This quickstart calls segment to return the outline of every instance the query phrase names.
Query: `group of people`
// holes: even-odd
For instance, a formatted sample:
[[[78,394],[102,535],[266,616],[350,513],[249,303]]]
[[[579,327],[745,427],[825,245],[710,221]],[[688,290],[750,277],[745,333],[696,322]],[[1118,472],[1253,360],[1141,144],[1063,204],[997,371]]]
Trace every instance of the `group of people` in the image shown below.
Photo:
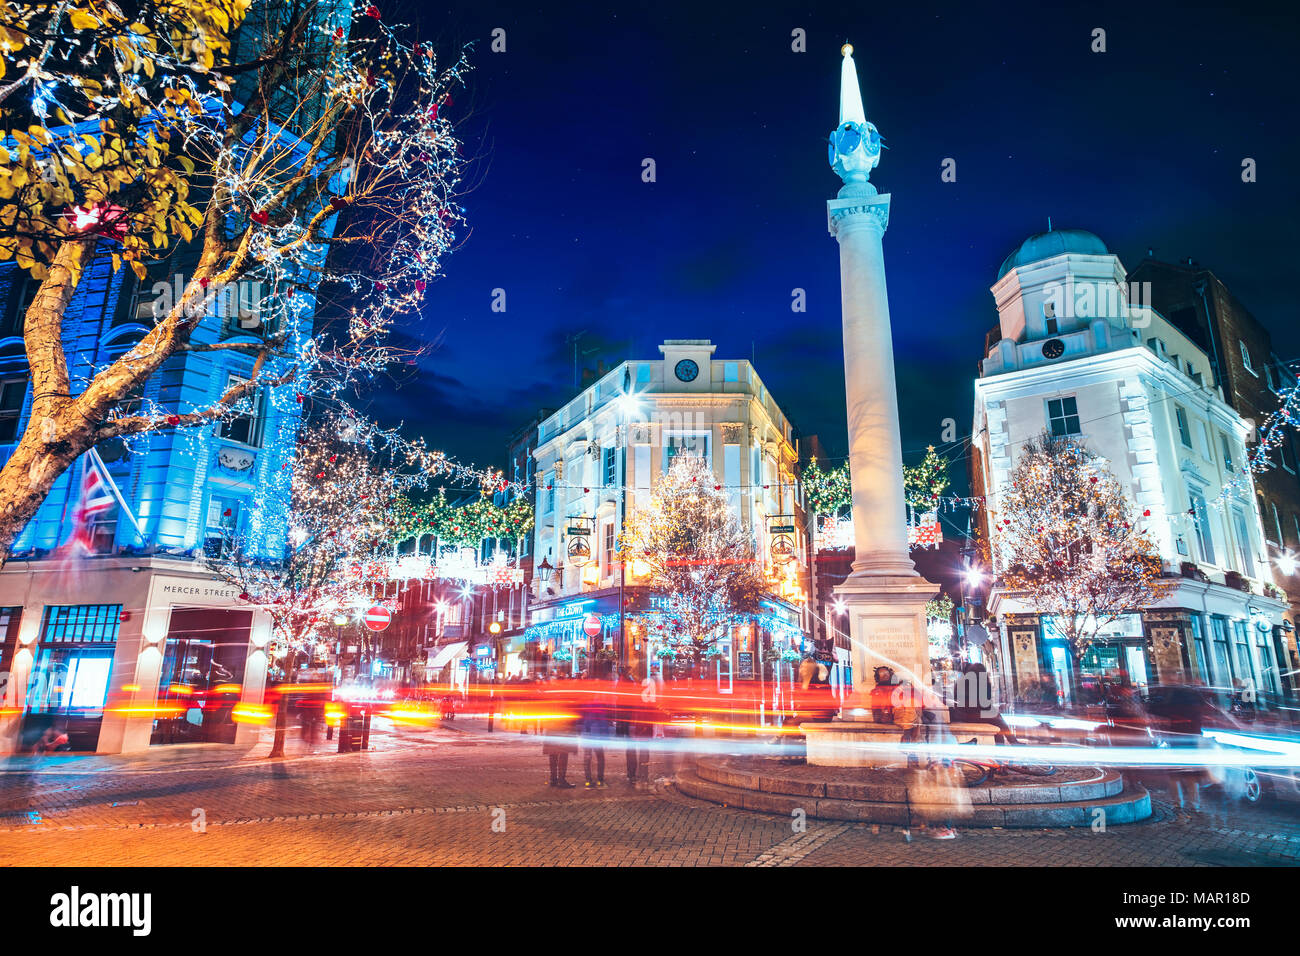
[[[627,785],[649,784],[649,743],[662,716],[653,702],[653,694],[646,695],[628,670],[623,669],[612,689],[601,689],[561,696],[553,702],[562,708],[560,713],[546,715],[543,749],[549,764],[549,785],[558,788],[574,788],[567,778],[569,757],[582,752],[586,788],[605,788],[606,750],[616,746],[617,738],[624,738]]]

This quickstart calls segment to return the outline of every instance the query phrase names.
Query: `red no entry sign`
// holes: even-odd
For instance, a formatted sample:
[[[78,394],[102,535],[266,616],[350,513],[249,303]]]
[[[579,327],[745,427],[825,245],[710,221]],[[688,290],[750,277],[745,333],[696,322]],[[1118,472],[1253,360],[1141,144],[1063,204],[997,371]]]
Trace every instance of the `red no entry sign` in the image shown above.
[[[391,612],[382,606],[374,606],[367,611],[364,617],[364,622],[367,627],[373,631],[381,631],[385,629],[391,621]]]
[[[594,637],[601,633],[602,629],[601,619],[595,613],[587,616],[584,621],[583,628],[584,632],[590,637]]]

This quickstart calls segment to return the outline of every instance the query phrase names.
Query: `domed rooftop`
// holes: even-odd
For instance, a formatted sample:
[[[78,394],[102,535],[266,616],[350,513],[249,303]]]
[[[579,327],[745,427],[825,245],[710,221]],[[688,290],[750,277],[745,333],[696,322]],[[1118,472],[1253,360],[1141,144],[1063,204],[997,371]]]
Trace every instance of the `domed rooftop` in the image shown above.
[[[1014,268],[1068,253],[1078,253],[1098,255],[1106,255],[1110,252],[1100,238],[1088,231],[1077,229],[1060,229],[1042,233],[1029,237],[1010,255],[1003,262],[998,273],[999,280]]]

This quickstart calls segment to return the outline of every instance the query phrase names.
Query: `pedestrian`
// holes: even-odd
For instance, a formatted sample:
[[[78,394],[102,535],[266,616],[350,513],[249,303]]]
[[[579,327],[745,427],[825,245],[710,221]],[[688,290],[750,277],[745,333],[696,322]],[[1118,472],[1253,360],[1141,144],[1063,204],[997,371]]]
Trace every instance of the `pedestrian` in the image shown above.
[[[991,682],[984,664],[977,662],[964,662],[961,666],[961,675],[956,688],[956,700],[950,711],[950,718],[953,723],[987,723],[996,726],[1000,732],[995,735],[995,743],[1016,743],[1016,738],[997,707],[993,698]]]
[[[547,691],[545,695],[546,705],[549,709],[542,753],[548,757],[551,787],[570,789],[575,785],[566,780],[569,756],[578,753],[578,745],[574,737],[577,721],[572,712],[573,702],[555,691]]]
[[[1192,687],[1169,687],[1158,702],[1152,704],[1149,711],[1159,719],[1163,738],[1171,748],[1200,749],[1206,747],[1207,742],[1203,736],[1204,706],[1200,696]],[[1213,781],[1203,758],[1189,766],[1172,770],[1171,784],[1180,809],[1190,808],[1193,812],[1201,812],[1200,786]]]
[[[613,732],[612,716],[608,703],[601,692],[589,692],[581,705],[581,735],[585,781],[585,788],[606,788],[604,777],[606,756],[605,751],[606,742]],[[595,765],[595,774],[593,777],[593,760]]]
[[[647,692],[632,676],[630,670],[624,668],[623,679],[627,686],[619,693],[617,732],[626,738],[625,756],[627,781],[630,786],[649,783],[649,746],[647,742],[655,732],[654,710],[645,698]]]
[[[954,839],[958,835],[952,825],[956,817],[971,814],[971,799],[963,777],[949,760],[933,760],[928,753],[923,767],[917,754],[908,754],[907,796],[909,821],[903,832],[904,840],[911,843],[911,825],[914,820],[930,838],[938,840]],[[940,743],[954,743],[946,724],[947,704],[931,690],[918,688],[910,682],[904,681],[897,685],[893,699],[894,723],[904,727],[902,742],[921,741]]]

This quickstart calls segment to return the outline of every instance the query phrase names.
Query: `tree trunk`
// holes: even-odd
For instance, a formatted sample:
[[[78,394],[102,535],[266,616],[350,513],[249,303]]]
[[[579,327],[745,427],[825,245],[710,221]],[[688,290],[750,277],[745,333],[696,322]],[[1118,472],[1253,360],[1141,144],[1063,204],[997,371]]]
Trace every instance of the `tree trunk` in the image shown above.
[[[269,758],[279,758],[284,756],[288,725],[289,697],[287,691],[289,684],[287,679],[281,686],[276,716],[275,733]]]
[[[93,446],[96,424],[74,414],[62,337],[62,319],[93,250],[93,240],[63,243],[25,317],[25,341],[33,393],[28,423],[17,447],[0,472],[0,568],[7,559],[14,540],[39,509],[56,480],[80,455]]]

